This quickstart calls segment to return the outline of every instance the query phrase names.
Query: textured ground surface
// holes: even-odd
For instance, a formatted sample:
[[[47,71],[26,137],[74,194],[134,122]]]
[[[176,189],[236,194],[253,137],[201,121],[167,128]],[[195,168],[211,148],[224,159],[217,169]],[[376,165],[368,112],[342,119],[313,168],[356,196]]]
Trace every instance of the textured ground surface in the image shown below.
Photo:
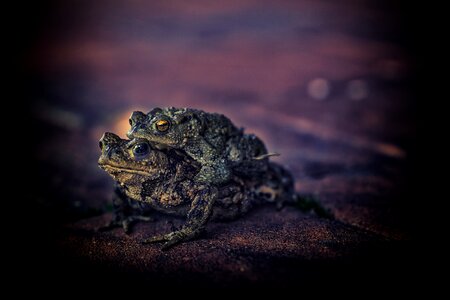
[[[94,281],[102,276],[124,281],[135,280],[169,285],[207,282],[212,286],[236,286],[248,284],[295,285],[300,282],[321,281],[332,278],[346,282],[347,278],[363,282],[375,272],[385,272],[378,280],[394,284],[397,274],[406,273],[415,233],[415,217],[410,196],[416,192],[411,180],[415,151],[414,94],[411,90],[415,72],[407,35],[397,14],[399,7],[350,1],[346,5],[323,1],[244,1],[209,4],[180,1],[142,3],[137,1],[117,2],[68,2],[62,6],[45,8],[46,16],[25,58],[33,134],[31,141],[36,147],[32,159],[34,185],[20,192],[31,201],[27,208],[33,224],[25,228],[36,244],[32,263],[49,269],[57,277],[70,276],[71,280]],[[274,160],[285,165],[295,175],[297,190],[314,195],[336,214],[336,221],[323,220],[290,207],[278,212],[268,205],[235,222],[210,224],[204,238],[161,252],[158,245],[139,245],[140,238],[169,230],[182,221],[161,216],[153,224],[138,224],[129,237],[119,230],[103,233],[94,231],[111,217],[109,204],[113,182],[97,166],[98,140],[104,131],[113,131],[123,136],[127,129],[129,112],[138,109],[147,111],[156,106],[187,106],[223,113],[248,131],[258,134],[271,150],[282,154]]]

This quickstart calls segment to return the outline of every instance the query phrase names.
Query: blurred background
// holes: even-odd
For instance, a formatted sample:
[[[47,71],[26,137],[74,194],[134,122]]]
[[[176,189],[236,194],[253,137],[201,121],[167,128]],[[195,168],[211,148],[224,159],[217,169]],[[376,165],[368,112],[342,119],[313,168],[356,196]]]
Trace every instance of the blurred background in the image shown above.
[[[297,191],[314,194],[344,222],[395,240],[409,240],[414,233],[406,198],[414,160],[416,95],[414,90],[417,71],[413,34],[407,7],[402,2],[380,1],[133,1],[69,1],[44,2],[29,9],[25,39],[21,41],[21,70],[24,76],[26,98],[31,115],[35,187],[23,192],[31,200],[30,209],[44,216],[48,223],[65,224],[101,214],[108,205],[112,192],[112,180],[96,166],[99,154],[98,140],[106,130],[124,137],[129,125],[128,118],[133,110],[148,111],[155,107],[191,107],[225,114],[237,125],[261,137],[270,151],[281,153],[273,160],[283,164],[295,175]]]

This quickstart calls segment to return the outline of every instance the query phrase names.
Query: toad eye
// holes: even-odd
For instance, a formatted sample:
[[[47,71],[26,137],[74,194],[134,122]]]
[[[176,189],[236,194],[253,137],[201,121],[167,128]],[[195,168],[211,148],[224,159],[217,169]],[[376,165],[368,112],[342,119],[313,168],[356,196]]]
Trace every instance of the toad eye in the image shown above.
[[[140,144],[136,144],[133,148],[133,152],[136,157],[141,158],[149,153],[149,149],[150,149],[148,144],[146,143],[138,143]]]
[[[164,132],[168,130],[170,126],[170,124],[168,120],[160,120],[156,122],[156,127],[158,131],[163,132]]]

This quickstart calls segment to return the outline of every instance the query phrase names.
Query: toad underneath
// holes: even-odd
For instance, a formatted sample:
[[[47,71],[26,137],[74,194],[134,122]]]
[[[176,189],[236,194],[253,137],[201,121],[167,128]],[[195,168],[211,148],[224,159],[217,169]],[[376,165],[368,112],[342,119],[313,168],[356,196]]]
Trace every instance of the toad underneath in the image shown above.
[[[292,176],[280,166],[274,163],[268,163],[267,171],[262,176],[250,178],[232,175],[227,185],[219,187],[202,183],[195,180],[202,167],[199,163],[188,156],[171,149],[158,149],[151,143],[144,139],[125,140],[112,133],[105,133],[100,141],[101,155],[98,161],[99,166],[115,179],[117,183],[116,194],[114,202],[116,209],[116,215],[109,227],[120,226],[127,230],[130,223],[137,220],[148,221],[149,217],[134,213],[130,207],[137,203],[145,203],[153,209],[165,213],[187,217],[186,221],[181,228],[172,232],[155,236],[145,239],[144,243],[164,242],[163,248],[167,248],[176,244],[196,237],[204,230],[207,223],[210,219],[223,220],[236,218],[248,212],[250,208],[259,203],[270,202],[280,204],[285,203],[293,203],[301,201],[300,197],[295,193]],[[320,212],[320,206],[311,206],[307,208]]]

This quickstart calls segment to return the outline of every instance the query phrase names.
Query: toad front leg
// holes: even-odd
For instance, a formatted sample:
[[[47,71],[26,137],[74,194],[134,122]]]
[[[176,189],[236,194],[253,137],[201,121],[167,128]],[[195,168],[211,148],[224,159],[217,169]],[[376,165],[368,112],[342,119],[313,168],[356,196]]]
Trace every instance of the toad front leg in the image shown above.
[[[167,234],[159,235],[148,238],[142,241],[144,243],[149,243],[164,242],[162,249],[165,250],[181,242],[195,238],[203,231],[208,220],[211,215],[213,205],[218,195],[217,187],[209,187],[201,190],[197,193],[195,198],[187,215],[187,220],[180,230],[177,230]]]
[[[188,155],[201,164],[201,168],[199,172],[195,177],[195,181],[199,183],[219,185],[228,181],[231,179],[231,169],[222,153],[224,151],[223,146],[219,145],[214,146],[204,139],[198,139],[185,146],[185,150]]]
[[[152,218],[144,215],[144,211],[138,202],[130,200],[125,194],[125,193],[119,185],[117,185],[114,192],[113,199],[114,217],[109,223],[102,227],[97,230],[101,231],[105,231],[113,229],[118,227],[122,227],[125,233],[129,233],[132,225],[137,222],[142,221],[147,222],[152,221]]]

